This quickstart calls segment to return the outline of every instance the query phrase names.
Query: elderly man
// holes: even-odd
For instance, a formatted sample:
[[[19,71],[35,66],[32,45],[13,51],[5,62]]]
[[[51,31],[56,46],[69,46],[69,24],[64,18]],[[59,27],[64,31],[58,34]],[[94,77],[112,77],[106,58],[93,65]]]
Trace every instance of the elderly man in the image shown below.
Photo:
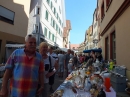
[[[8,90],[8,82],[10,78],[10,92],[11,97],[35,97],[36,93],[38,96],[42,91],[44,87],[43,80],[44,65],[43,63],[42,56],[37,52],[36,51],[36,39],[34,35],[30,34],[25,37],[25,48],[23,49],[19,49],[15,50],[9,58],[7,62],[5,67],[6,69],[3,79],[2,87],[0,93],[1,96],[3,97],[7,94]],[[40,87],[37,91],[38,83],[40,84]]]

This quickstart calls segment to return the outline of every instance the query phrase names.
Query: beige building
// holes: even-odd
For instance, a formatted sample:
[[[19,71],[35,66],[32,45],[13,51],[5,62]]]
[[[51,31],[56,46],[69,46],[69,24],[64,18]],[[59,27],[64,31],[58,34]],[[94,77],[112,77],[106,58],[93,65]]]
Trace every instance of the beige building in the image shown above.
[[[108,60],[113,59],[111,60],[116,60],[116,64],[119,65],[125,65],[127,68],[127,78],[130,79],[130,51],[129,53],[130,47],[130,28],[129,24],[130,22],[130,0],[98,0],[98,6],[100,13],[100,36],[101,34],[100,44],[102,48],[102,52],[105,59]]]
[[[88,49],[92,49],[93,47],[93,34],[92,29],[92,25],[88,28],[87,32],[88,38],[87,37],[88,41],[88,45],[87,43],[88,46]]]
[[[81,42],[83,43],[79,44],[78,53],[82,54],[85,49],[85,42]]]
[[[63,48],[69,48],[70,50],[70,35],[71,25],[70,20],[66,20],[66,27],[64,27],[63,36]]]
[[[75,53],[78,52],[79,44],[71,44],[70,49],[74,51]]]
[[[26,36],[27,32],[28,22],[30,6],[30,1],[32,0],[0,0],[0,63],[5,61],[6,60],[5,57],[5,45],[7,44],[24,43],[24,37]]]

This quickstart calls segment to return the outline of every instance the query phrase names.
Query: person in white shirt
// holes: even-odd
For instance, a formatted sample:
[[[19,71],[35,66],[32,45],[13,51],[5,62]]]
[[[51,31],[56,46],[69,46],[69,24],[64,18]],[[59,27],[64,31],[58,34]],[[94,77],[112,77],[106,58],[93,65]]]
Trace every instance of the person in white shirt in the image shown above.
[[[62,77],[63,79],[64,66],[64,56],[62,51],[60,51],[58,55],[59,62],[59,66],[58,73],[59,77]]]
[[[54,48],[52,46],[48,46],[48,55],[52,56],[55,60],[58,67],[58,58],[57,54],[53,52]],[[49,82],[50,88],[50,92],[53,93],[54,91],[52,85],[53,87],[55,76],[55,74],[54,74],[50,77],[49,78]]]
[[[44,75],[44,89],[42,93],[42,97],[48,97],[48,93],[47,95],[48,91],[48,87],[49,79],[52,75],[54,75],[56,71],[58,68],[58,67],[54,58],[48,55],[47,54],[48,50],[48,46],[46,42],[42,42],[39,47],[39,51],[43,58],[45,70]]]

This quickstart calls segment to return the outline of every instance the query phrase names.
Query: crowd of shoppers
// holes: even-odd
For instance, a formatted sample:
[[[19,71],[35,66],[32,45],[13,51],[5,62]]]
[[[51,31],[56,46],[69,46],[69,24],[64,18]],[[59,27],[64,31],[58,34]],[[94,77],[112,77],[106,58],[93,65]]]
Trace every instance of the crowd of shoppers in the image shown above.
[[[54,92],[53,88],[55,77],[56,72],[60,78],[67,77],[69,73],[71,73],[74,68],[79,66],[80,65],[84,62],[88,62],[87,63],[91,62],[95,62],[97,57],[98,58],[100,62],[102,60],[102,56],[101,53],[95,54],[95,52],[93,51],[89,54],[88,55],[84,55],[80,54],[78,55],[68,48],[67,53],[60,51],[57,53],[54,52],[54,48],[51,46],[50,46],[45,42],[40,43],[38,52],[36,49],[36,37],[32,34],[30,34],[25,37],[25,48],[15,50],[11,55],[5,65],[5,68],[6,70],[4,75],[1,89],[0,94],[1,97],[11,97],[48,97],[48,91],[49,89],[52,94]],[[50,85],[50,89],[48,88],[48,84]],[[8,85],[9,81],[10,83],[9,88]]]

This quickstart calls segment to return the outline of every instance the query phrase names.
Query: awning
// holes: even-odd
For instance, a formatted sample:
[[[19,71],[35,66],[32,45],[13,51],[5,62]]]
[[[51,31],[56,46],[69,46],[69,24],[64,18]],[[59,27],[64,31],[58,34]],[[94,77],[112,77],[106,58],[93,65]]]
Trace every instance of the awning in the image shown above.
[[[98,52],[102,52],[102,49],[100,48],[96,49],[94,49],[84,50],[83,53],[90,53],[91,51]]]
[[[17,48],[22,48],[26,45],[24,44],[6,44],[5,48],[6,47],[10,47]]]
[[[90,53],[92,51],[90,50],[84,50],[83,53]]]
[[[67,52],[68,49],[66,48],[57,48],[65,52]]]
[[[102,49],[100,48],[96,49],[91,49],[91,51],[98,52],[102,52]]]

